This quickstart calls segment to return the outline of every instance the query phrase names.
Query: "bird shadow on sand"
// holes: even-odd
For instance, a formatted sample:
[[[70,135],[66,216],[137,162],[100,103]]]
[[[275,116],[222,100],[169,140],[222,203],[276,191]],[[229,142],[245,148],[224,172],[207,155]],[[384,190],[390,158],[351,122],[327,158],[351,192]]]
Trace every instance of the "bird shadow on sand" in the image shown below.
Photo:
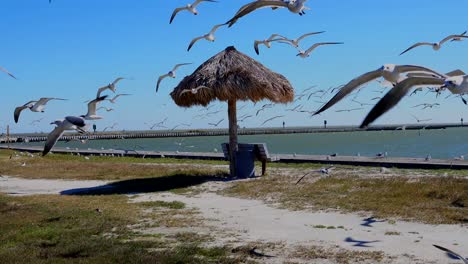
[[[374,247],[371,245],[367,245],[370,244],[380,242],[379,240],[372,241],[358,240],[354,239],[350,237],[347,237],[344,241],[349,243],[353,243],[353,245],[351,246],[358,247]]]
[[[174,175],[150,178],[132,179],[114,182],[99,186],[87,188],[80,188],[65,190],[59,193],[62,195],[103,195],[126,194],[133,194],[172,191],[196,186],[208,182],[231,181],[232,179],[228,177],[228,174],[219,174],[215,175],[209,174],[204,175],[180,174],[176,174]]]
[[[366,218],[362,220],[364,222],[359,225],[367,227],[373,227],[372,223],[373,225],[374,223],[387,222],[384,220],[377,220],[373,217],[368,217],[370,218]]]

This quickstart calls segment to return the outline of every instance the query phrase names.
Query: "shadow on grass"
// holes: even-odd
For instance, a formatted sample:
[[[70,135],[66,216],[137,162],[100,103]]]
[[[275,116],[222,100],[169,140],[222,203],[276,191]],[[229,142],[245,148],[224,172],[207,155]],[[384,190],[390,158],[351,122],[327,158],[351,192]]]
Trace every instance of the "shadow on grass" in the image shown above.
[[[228,174],[208,175],[177,174],[176,174],[174,175],[152,178],[133,179],[109,183],[105,185],[88,188],[81,188],[65,190],[60,193],[62,195],[103,195],[126,194],[132,194],[171,191],[186,188],[198,185],[211,181],[229,181]]]

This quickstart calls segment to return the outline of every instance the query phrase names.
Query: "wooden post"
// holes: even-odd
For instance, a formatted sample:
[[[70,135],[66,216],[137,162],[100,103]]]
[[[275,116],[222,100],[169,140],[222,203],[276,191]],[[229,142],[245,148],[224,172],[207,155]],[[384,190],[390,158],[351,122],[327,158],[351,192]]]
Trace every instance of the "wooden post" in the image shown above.
[[[238,150],[237,133],[237,122],[236,105],[236,101],[234,100],[228,100],[228,108],[229,130],[229,146],[230,168],[230,176],[232,177],[236,177],[236,154]]]
[[[10,129],[8,124],[7,127],[6,135],[7,139],[7,148],[10,149]]]

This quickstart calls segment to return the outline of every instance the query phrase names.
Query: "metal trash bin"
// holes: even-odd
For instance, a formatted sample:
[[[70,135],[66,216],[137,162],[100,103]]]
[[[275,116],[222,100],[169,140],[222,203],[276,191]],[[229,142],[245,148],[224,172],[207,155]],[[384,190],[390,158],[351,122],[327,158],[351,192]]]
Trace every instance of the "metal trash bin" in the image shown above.
[[[236,173],[238,178],[246,178],[255,177],[255,165],[254,161],[255,161],[254,149],[255,145],[251,144],[239,144],[238,149],[236,153]]]

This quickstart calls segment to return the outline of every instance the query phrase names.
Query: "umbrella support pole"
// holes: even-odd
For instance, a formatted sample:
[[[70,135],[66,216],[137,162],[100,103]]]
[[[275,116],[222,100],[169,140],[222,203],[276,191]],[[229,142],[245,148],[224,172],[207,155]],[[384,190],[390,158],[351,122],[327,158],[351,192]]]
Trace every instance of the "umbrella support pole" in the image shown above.
[[[230,172],[230,177],[236,177],[236,154],[238,150],[237,131],[237,118],[236,101],[234,100],[228,100],[228,108],[229,130],[229,142]]]

